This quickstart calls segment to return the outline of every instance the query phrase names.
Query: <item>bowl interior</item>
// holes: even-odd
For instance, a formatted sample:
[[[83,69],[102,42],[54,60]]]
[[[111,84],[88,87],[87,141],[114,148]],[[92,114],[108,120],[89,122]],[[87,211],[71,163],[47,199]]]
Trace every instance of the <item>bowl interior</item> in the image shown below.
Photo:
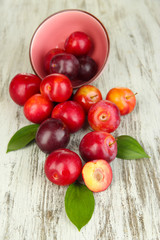
[[[108,35],[105,29],[98,19],[88,13],[82,11],[76,10],[69,10],[67,11],[63,11],[52,15],[42,22],[35,32],[32,38],[30,46],[30,59],[33,69],[38,76],[42,79],[47,75],[44,69],[44,63],[43,61],[44,57],[49,50],[53,48],[64,48],[64,43],[66,39],[72,32],[76,31],[80,31],[84,32],[89,35],[93,43],[94,47],[90,55],[98,64],[98,72],[93,78],[86,82],[86,81],[75,79],[77,80],[72,80],[72,84],[74,88],[76,88],[93,81],[101,72],[107,60],[109,52],[109,40]]]

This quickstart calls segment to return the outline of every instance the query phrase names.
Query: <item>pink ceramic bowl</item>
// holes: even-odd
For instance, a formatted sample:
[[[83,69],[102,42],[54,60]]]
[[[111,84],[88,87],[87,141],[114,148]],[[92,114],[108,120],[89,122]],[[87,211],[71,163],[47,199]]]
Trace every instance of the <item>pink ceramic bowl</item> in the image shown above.
[[[44,69],[44,63],[43,61],[44,57],[49,50],[56,47],[60,48],[64,48],[64,43],[66,39],[72,32],[77,31],[81,31],[86,33],[90,37],[92,41],[94,46],[93,50],[90,55],[98,64],[98,72],[93,78],[86,82],[78,79],[72,81],[73,88],[77,88],[83,85],[89,84],[99,76],[103,69],[107,61],[109,53],[110,45],[108,34],[105,28],[101,22],[94,16],[87,12],[79,10],[66,10],[55,13],[43,21],[36,30],[31,40],[29,52],[31,65],[35,73],[42,79],[47,75]]]

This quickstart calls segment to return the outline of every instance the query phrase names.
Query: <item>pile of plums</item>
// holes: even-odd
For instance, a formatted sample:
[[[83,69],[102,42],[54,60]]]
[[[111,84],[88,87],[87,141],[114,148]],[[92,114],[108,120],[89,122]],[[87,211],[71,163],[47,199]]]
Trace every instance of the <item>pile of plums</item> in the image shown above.
[[[56,48],[51,49],[45,56],[44,59],[44,67],[46,74],[58,73],[66,75],[70,80],[72,80],[79,79],[83,81],[87,81],[91,79],[97,72],[98,67],[96,62],[95,61],[95,60],[88,56],[93,50],[94,47],[92,42],[90,38],[86,33],[77,31],[78,32],[74,32],[65,40],[64,49]]]
[[[67,185],[76,181],[81,174],[86,185],[92,192],[99,192],[108,188],[112,180],[112,170],[109,163],[114,160],[117,154],[117,143],[115,138],[110,134],[118,128],[120,121],[120,116],[130,113],[134,108],[136,104],[135,94],[129,88],[113,88],[108,93],[104,101],[100,91],[95,86],[89,85],[85,85],[81,87],[74,93],[70,79],[76,78],[78,73],[84,80],[88,75],[84,67],[88,62],[93,61],[87,55],[92,46],[90,39],[86,34],[79,32],[75,32],[69,36],[65,43],[65,52],[59,49],[51,50],[45,57],[45,68],[49,74],[42,80],[34,74],[19,74],[14,77],[11,82],[9,88],[10,95],[13,101],[23,107],[25,117],[33,123],[40,124],[36,134],[36,143],[41,150],[49,155],[46,159],[44,168],[47,178],[52,182],[59,185]],[[77,132],[83,127],[86,117],[90,126],[94,131],[87,133],[82,139],[79,146],[79,154],[86,163],[83,167],[80,157],[74,152],[66,148],[70,139],[70,134]],[[93,67],[91,63],[92,74],[96,72],[97,66]],[[75,66],[79,65],[81,70],[77,71]]]

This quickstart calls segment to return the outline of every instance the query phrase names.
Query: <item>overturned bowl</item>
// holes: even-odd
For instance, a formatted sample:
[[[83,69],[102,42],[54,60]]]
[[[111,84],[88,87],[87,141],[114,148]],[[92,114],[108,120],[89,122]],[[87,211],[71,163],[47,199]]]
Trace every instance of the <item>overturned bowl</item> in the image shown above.
[[[99,76],[103,69],[107,61],[109,53],[110,45],[108,34],[104,26],[96,17],[89,13],[81,10],[72,10],[66,10],[58,12],[50,16],[43,21],[38,27],[34,33],[31,41],[29,51],[30,61],[33,69],[36,74],[42,79],[47,75],[44,68],[44,57],[47,53],[47,52],[53,48],[64,48],[64,43],[67,38],[72,32],[79,31],[85,32],[91,39],[93,43],[94,48],[90,54],[90,57],[94,59],[98,66],[98,70],[95,76],[88,81],[84,81],[79,79],[71,80],[73,88],[79,88],[80,86],[88,84],[95,80]]]

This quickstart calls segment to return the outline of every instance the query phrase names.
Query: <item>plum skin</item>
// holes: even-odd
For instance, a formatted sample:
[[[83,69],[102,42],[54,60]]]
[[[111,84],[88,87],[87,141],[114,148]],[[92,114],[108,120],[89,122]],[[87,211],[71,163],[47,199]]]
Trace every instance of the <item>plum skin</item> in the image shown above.
[[[53,107],[53,103],[48,100],[40,94],[35,94],[27,100],[25,104],[23,109],[25,117],[30,121],[34,123],[38,123],[39,124],[43,122],[45,120],[51,116],[51,114]]]
[[[69,130],[67,126],[59,119],[56,119],[50,118],[42,122],[37,131],[36,136],[36,142],[38,146],[42,151],[46,153],[50,153],[55,150],[59,148],[64,148],[68,145],[70,138]]]
[[[108,93],[106,97],[106,100],[108,100],[116,104],[120,111],[121,116],[122,115],[125,115],[131,113],[134,109],[136,104],[136,100],[135,95],[130,89],[121,87],[116,87],[118,88],[112,88]]]
[[[88,81],[89,80],[93,77],[94,77],[97,72],[98,68],[98,65],[97,64],[91,57],[87,56],[83,56],[79,58],[78,58],[80,65],[78,76],[78,78],[84,81]]]
[[[69,79],[69,78],[62,74],[50,74],[43,79],[40,85],[40,91],[42,95],[46,98],[51,101],[58,102],[63,102],[67,100],[71,97],[73,89],[71,82]]]
[[[76,92],[73,97],[73,100],[76,101],[81,104],[81,105],[85,111],[87,114],[89,110],[92,105],[101,100],[102,100],[102,96],[100,91],[99,90],[99,89],[94,86],[90,85],[85,85],[81,87],[80,87]]]
[[[98,131],[99,132],[94,131],[86,134],[82,139],[79,146],[79,151],[81,156],[85,162],[87,162],[96,159],[103,159],[110,163],[110,162],[114,160],[117,154],[117,143],[114,137],[110,134],[106,132]]]
[[[64,53],[64,50],[59,48],[54,48],[50,50],[49,50],[45,56],[44,57],[44,68],[47,74],[50,74],[50,63],[53,57],[58,54],[63,53]]]
[[[80,157],[74,152],[68,149],[59,149],[54,151],[46,158],[45,165],[44,164],[45,173],[48,179],[55,184],[60,185],[67,185],[71,184],[76,181],[80,174],[82,169],[82,163]]]
[[[85,121],[85,113],[83,109],[80,104],[74,101],[65,101],[67,102],[60,103],[54,107],[54,108],[51,115],[52,118],[60,118],[68,127],[70,131],[70,133],[74,133],[81,129],[82,128]]]
[[[104,131],[110,133],[116,130],[118,127],[120,123],[120,112],[117,106],[113,103],[107,100],[101,100],[93,105],[89,110],[88,115],[88,121],[93,130],[98,131]]]
[[[90,38],[87,34],[83,32],[77,31],[78,32],[74,32],[66,39],[64,47],[65,47],[65,51],[68,53],[70,53],[76,56],[81,56],[85,55],[89,53],[93,46],[92,42]]]
[[[71,80],[73,80],[77,77],[79,70],[80,65],[78,60],[74,55],[66,53],[60,53],[62,54],[58,54],[53,57],[50,63],[50,73],[58,73],[62,74],[66,76]]]
[[[15,103],[21,106],[23,106],[25,103],[31,96],[40,92],[40,87],[41,79],[37,76],[33,74],[21,73],[22,74],[17,74],[11,81],[9,87],[9,92],[12,99]]]

